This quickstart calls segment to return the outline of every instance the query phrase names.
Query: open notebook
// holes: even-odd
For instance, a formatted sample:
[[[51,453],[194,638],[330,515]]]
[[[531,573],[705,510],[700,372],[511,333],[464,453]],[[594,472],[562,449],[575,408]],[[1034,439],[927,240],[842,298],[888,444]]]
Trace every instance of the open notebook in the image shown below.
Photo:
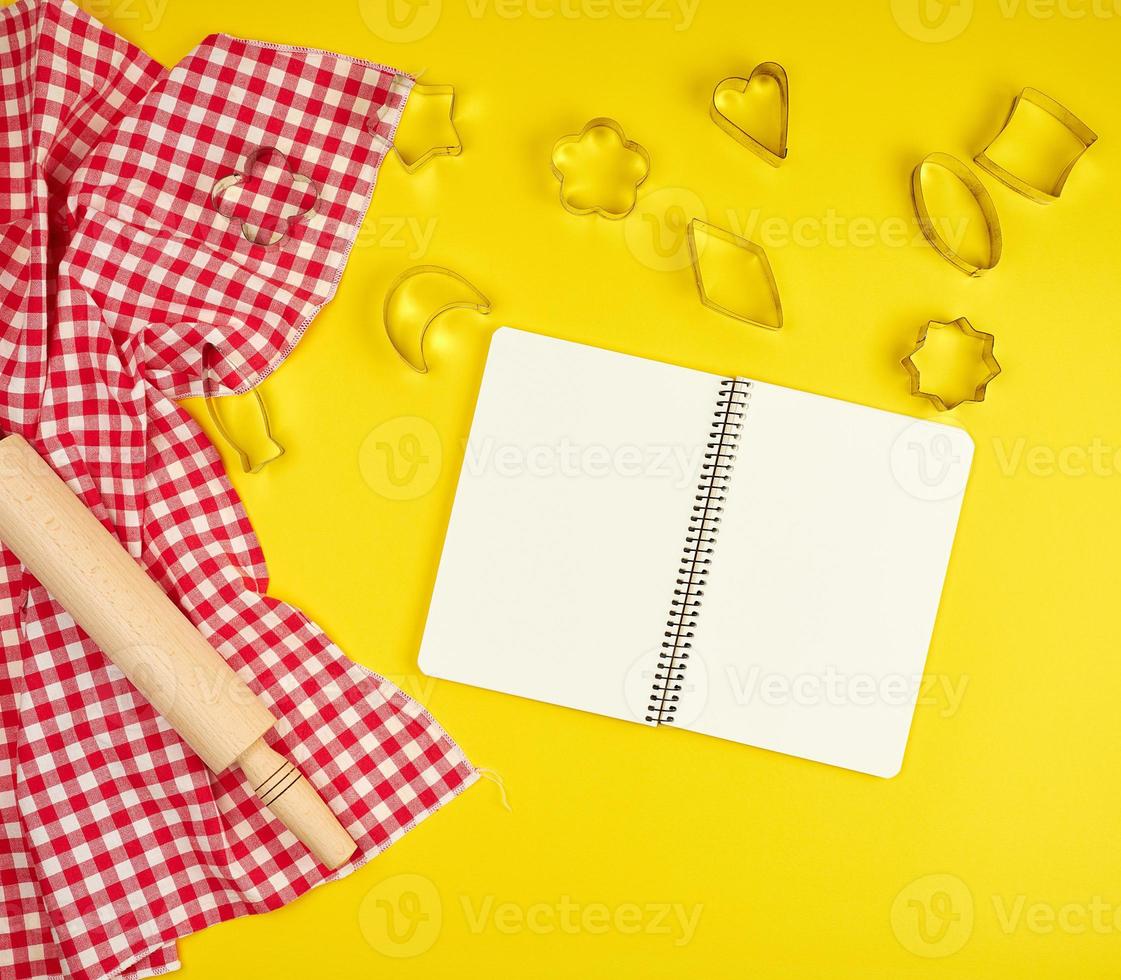
[[[429,675],[636,722],[682,728],[881,776],[895,775],[901,765],[973,450],[968,434],[953,428],[768,384],[668,365],[503,327],[492,340],[425,631],[419,665]]]

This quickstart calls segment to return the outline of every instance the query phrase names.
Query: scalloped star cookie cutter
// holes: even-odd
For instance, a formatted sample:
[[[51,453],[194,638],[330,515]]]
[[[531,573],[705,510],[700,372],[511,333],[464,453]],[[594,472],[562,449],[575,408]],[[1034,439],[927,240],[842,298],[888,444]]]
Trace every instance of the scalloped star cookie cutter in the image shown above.
[[[778,63],[769,61],[757,65],[746,78],[739,76],[732,76],[722,79],[713,89],[709,110],[710,117],[716,125],[738,143],[750,150],[773,167],[778,167],[788,157],[789,81],[785,69]],[[770,78],[776,83],[779,95],[779,137],[777,145],[769,146],[755,137],[721,109],[719,99],[720,94],[729,90],[743,95],[757,77]]]
[[[912,172],[911,193],[914,210],[924,236],[940,255],[956,268],[973,278],[997,266],[1002,252],[1002,233],[996,208],[987,190],[969,167],[950,154],[938,152],[925,156]],[[975,200],[985,220],[988,242],[988,257],[984,265],[976,265],[961,254],[943,236],[926,202],[922,180],[927,167],[938,167],[948,172],[966,188]]]
[[[975,329],[965,316],[949,321],[930,320],[920,329],[914,349],[900,361],[910,376],[910,389],[913,396],[925,398],[934,404],[939,411],[948,411],[965,402],[984,402],[987,386],[1003,371],[994,354],[995,336]],[[980,359],[989,373],[975,388],[973,395],[950,400],[935,392],[923,390],[920,372],[913,359],[925,345],[931,327],[957,329],[967,336],[980,340]]]
[[[622,219],[632,212],[637,202],[638,189],[650,174],[651,162],[649,154],[641,144],[627,138],[622,126],[614,119],[607,117],[597,117],[590,120],[579,133],[564,136],[554,144],[550,160],[553,173],[560,183],[560,202],[566,211],[577,216],[596,214],[612,220]],[[615,178],[603,181],[590,193],[592,203],[578,204],[576,198],[586,192],[583,187],[573,191],[572,183],[579,183],[582,178],[572,176],[579,172],[588,175],[589,167],[563,158],[570,155],[569,147],[578,148],[601,138],[610,132],[609,143],[616,140],[622,152],[631,154],[637,162],[631,161],[636,176]],[[604,150],[593,145],[589,147],[591,152],[602,154]]]
[[[1013,190],[1036,203],[1047,204],[1057,201],[1073,168],[1086,152],[1097,141],[1098,135],[1061,103],[1037,89],[1026,87],[1016,96],[1003,126],[987,147],[974,157],[974,161],[987,172]],[[1002,135],[1008,130],[1021,104],[1034,106],[1054,118],[1082,147],[1058,175],[1050,187],[1039,186],[1005,168],[988,155]]]

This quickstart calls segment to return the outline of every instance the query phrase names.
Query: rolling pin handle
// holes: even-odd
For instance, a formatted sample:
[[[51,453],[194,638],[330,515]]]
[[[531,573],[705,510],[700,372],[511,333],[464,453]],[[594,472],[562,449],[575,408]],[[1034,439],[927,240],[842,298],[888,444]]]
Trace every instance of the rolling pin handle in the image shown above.
[[[262,803],[308,848],[319,862],[331,870],[337,869],[355,853],[357,845],[313,787],[295,765],[269,747],[263,739],[258,739],[237,760],[247,780]]]

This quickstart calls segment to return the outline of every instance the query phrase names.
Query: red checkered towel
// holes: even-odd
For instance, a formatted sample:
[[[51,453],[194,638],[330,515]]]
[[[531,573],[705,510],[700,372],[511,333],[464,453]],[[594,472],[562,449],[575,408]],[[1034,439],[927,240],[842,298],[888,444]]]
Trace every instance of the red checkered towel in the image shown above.
[[[22,0],[0,12],[0,429],[28,437],[280,719],[269,740],[303,769],[360,845],[346,875],[474,781],[475,770],[426,711],[385,680],[352,663],[299,611],[269,597],[263,554],[212,445],[175,400],[202,393],[203,348],[211,344],[220,385],[227,392],[248,390],[279,364],[333,293],[364,215],[412,80],[384,67],[323,52],[211,36],[170,71],[61,0]],[[277,908],[331,877],[261,805],[238,773],[212,775],[9,552],[0,553],[0,977],[143,977],[176,968],[176,939],[224,919]]]

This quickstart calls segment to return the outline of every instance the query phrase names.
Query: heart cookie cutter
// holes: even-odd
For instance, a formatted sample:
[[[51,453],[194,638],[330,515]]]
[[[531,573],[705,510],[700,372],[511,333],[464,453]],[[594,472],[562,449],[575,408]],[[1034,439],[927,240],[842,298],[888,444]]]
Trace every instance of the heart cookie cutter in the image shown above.
[[[710,102],[709,114],[713,122],[738,143],[753,152],[770,165],[777,167],[786,159],[788,152],[789,90],[788,76],[784,68],[776,62],[765,62],[756,66],[746,78],[733,76],[722,79],[714,88]],[[778,87],[780,102],[780,133],[777,147],[768,146],[746,131],[720,108],[718,98],[723,91],[735,91],[743,95],[756,77],[768,77],[774,80]]]
[[[912,172],[911,193],[914,210],[924,236],[937,252],[956,268],[972,277],[977,277],[996,266],[1001,256],[1002,248],[1002,233],[996,208],[988,191],[968,166],[948,153],[936,152],[925,156]],[[983,215],[986,225],[989,245],[987,262],[983,265],[976,265],[965,258],[949,243],[939,230],[926,202],[922,184],[923,175],[927,167],[938,167],[953,175],[972,195]]]

